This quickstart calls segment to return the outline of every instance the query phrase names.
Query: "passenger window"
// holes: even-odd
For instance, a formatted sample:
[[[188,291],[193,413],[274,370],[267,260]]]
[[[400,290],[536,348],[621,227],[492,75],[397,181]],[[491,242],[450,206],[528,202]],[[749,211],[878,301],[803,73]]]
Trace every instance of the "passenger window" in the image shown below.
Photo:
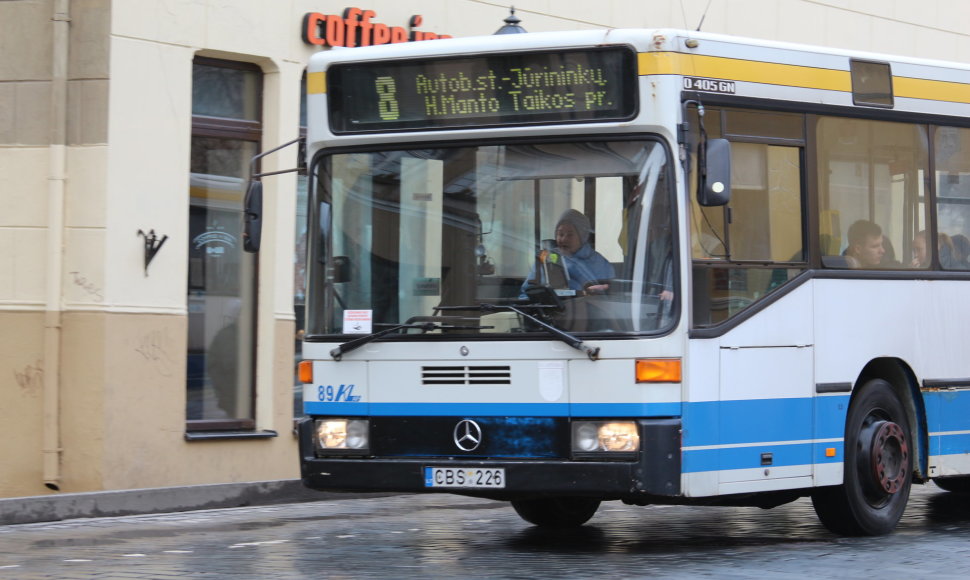
[[[731,259],[737,261],[788,262],[803,260],[801,213],[800,163],[798,148],[746,143],[732,143],[732,196],[729,208],[731,213],[730,234]]]
[[[787,145],[801,143],[803,116],[755,111],[721,111],[725,134],[734,136],[731,141],[732,162],[731,199],[726,207],[701,207],[692,200],[691,216],[693,271],[693,322],[695,327],[713,325],[725,321],[772,292],[805,268],[801,159],[800,147]]]
[[[970,130],[950,127],[938,127],[934,135],[934,143],[937,195],[937,223],[939,234],[938,245],[941,265],[944,269],[959,270],[970,270]]]
[[[925,126],[877,121],[824,117],[819,119],[817,127],[819,207],[819,238],[823,265],[834,268],[889,269],[909,268],[924,269],[930,267],[930,253],[926,238],[925,179],[928,174],[927,131]]]

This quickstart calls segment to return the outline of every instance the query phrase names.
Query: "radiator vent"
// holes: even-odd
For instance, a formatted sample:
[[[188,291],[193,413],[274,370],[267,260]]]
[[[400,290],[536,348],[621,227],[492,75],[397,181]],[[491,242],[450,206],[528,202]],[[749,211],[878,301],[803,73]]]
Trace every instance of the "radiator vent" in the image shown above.
[[[422,385],[506,385],[511,384],[511,372],[509,366],[424,366],[422,370]]]

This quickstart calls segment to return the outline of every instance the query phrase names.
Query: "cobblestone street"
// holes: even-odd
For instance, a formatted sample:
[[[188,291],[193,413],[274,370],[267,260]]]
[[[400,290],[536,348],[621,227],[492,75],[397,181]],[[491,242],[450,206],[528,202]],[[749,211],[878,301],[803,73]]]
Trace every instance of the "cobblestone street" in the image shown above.
[[[774,509],[689,507],[636,507],[606,502],[587,527],[571,532],[546,533],[523,522],[506,503],[444,495],[378,497],[145,516],[93,519],[0,527],[0,578],[171,578],[191,575],[195,578],[385,578],[432,577],[545,578],[549,577],[692,578],[822,578],[923,577],[965,579],[970,573],[970,497],[946,493],[931,485],[915,487],[909,508],[895,534],[878,538],[839,538],[820,526],[807,499]]]

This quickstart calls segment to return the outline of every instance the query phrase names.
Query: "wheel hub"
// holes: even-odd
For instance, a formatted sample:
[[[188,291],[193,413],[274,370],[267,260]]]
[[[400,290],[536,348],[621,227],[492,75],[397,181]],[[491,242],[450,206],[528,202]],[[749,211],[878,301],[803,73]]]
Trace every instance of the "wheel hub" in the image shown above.
[[[898,424],[890,421],[878,421],[873,426],[873,434],[870,445],[869,452],[872,481],[880,492],[887,494],[894,494],[902,487],[909,475],[909,450],[903,430]]]

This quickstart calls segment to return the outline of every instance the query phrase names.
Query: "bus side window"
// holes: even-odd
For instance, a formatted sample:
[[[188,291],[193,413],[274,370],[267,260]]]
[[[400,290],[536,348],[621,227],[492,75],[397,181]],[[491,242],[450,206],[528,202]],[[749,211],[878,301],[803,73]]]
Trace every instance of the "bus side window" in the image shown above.
[[[930,267],[934,244],[928,243],[925,184],[929,166],[927,126],[917,124],[830,117],[820,117],[817,124],[817,148],[820,225],[820,242],[837,241],[822,247],[824,265],[828,267],[871,269],[925,269]],[[882,236],[881,247],[874,245],[877,234]],[[844,262],[827,256],[847,258]],[[866,233],[863,240],[858,232]]]
[[[705,116],[708,137],[722,137],[731,140],[732,160],[731,202],[725,207],[702,208],[692,201],[690,220],[694,279],[693,290],[693,321],[695,326],[709,326],[725,321],[784,284],[806,267],[801,160],[804,141],[804,115],[754,110],[709,108]],[[696,130],[692,135],[692,145],[696,147],[698,136]],[[691,121],[692,130],[697,121],[695,116]]]
[[[937,192],[937,201],[936,210],[938,229],[940,233],[940,254],[941,264],[944,269],[957,270],[970,270],[970,130],[964,128],[946,127],[936,127],[934,134],[934,143]],[[950,253],[949,260],[944,260],[943,247],[948,247]],[[944,235],[950,239],[948,245],[944,241]]]
[[[694,322],[696,326],[713,325],[728,319],[782,285],[801,271],[802,266],[791,266],[805,263],[802,202],[801,151],[799,147],[747,142],[732,142],[732,199],[726,208],[702,208],[704,212],[723,213],[717,223],[702,214],[709,235],[705,237],[703,228],[699,240],[694,240]],[[715,253],[710,250],[711,235],[719,229]],[[699,244],[703,248],[702,256],[695,251]],[[695,219],[699,208],[693,207]]]

